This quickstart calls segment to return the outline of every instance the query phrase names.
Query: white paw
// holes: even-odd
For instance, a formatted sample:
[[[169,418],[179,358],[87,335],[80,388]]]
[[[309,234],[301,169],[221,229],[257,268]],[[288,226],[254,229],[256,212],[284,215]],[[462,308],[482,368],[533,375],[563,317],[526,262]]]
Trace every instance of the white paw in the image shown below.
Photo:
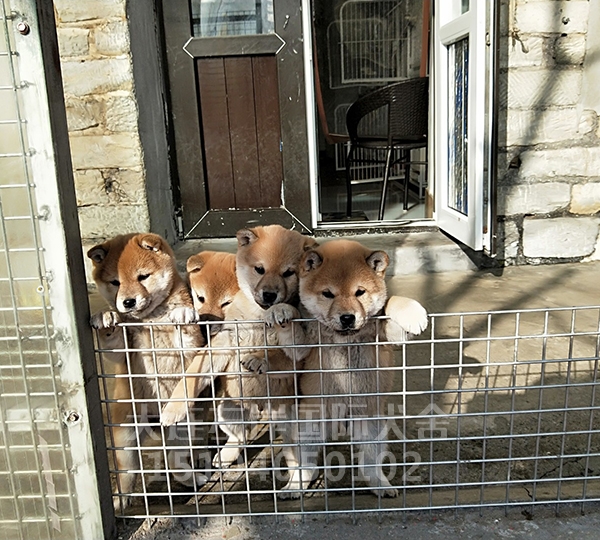
[[[406,333],[417,335],[426,329],[428,325],[428,317],[427,312],[423,306],[418,302],[412,299],[398,296],[393,296],[389,298],[385,308],[385,313],[389,318],[386,327],[387,338],[391,341],[401,341],[406,339]]]
[[[295,483],[290,482],[283,487],[278,493],[278,498],[282,500],[289,499],[298,499],[301,497],[301,493],[299,490],[299,486]]]
[[[181,421],[186,417],[187,409],[186,403],[182,401],[180,402],[171,401],[163,408],[160,414],[161,424],[167,427],[175,424]]]
[[[199,318],[198,314],[194,308],[186,307],[179,307],[172,310],[169,315],[169,318],[172,322],[180,324],[189,324],[197,322]]]
[[[300,317],[298,310],[293,306],[284,303],[280,303],[270,307],[266,312],[264,318],[265,323],[270,327],[278,326],[282,326],[294,319]]]
[[[394,498],[398,496],[398,490],[394,488],[388,488],[390,489],[378,490],[372,490],[372,493],[377,496],[381,493],[381,497],[388,498]]]
[[[175,480],[184,486],[191,487],[195,486],[197,488],[201,487],[208,482],[208,477],[201,473],[194,473],[192,476],[192,473],[188,471],[183,472],[177,471],[172,471],[172,475]]]
[[[115,311],[99,311],[92,315],[90,319],[90,323],[93,328],[100,330],[102,329],[113,328],[122,321],[121,320],[119,313]]]
[[[123,511],[131,505],[131,496],[122,496],[114,495],[113,498],[113,505],[115,514],[119,515],[123,513]]]
[[[214,468],[227,468],[236,462],[240,455],[241,449],[237,447],[233,448],[224,448],[217,452],[213,459],[212,464]]]
[[[240,360],[240,362],[243,368],[252,373],[261,374],[265,373],[268,369],[268,365],[265,357],[260,356],[251,354],[248,354]]]

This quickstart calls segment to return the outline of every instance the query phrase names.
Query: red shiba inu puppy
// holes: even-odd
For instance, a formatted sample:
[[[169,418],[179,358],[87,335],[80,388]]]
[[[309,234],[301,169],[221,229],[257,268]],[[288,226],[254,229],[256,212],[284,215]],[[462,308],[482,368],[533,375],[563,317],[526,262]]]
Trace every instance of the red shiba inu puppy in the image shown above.
[[[159,326],[128,326],[125,333],[121,330],[109,336],[117,345],[127,348],[123,372],[126,376],[116,379],[113,399],[128,401],[110,403],[109,422],[117,425],[113,428],[118,494],[115,500],[115,508],[119,510],[129,505],[137,474],[127,470],[140,468],[138,449],[127,450],[121,447],[134,446],[147,435],[149,418],[159,414],[159,401],[168,399],[181,377],[173,376],[187,367],[205,341],[198,326],[189,324],[197,319],[191,296],[185,283],[177,271],[173,252],[165,240],[156,234],[136,234],[117,237],[90,249],[87,255],[92,259],[94,267],[93,276],[101,293],[115,309],[95,314],[92,318],[92,325],[108,334],[118,322],[167,323]],[[196,439],[197,433],[168,432],[166,444],[175,445],[179,439],[184,448],[167,452],[168,465],[175,478],[185,484],[198,486],[206,482],[206,477],[198,473],[192,476],[187,470],[194,461],[189,451],[190,437]],[[187,326],[177,326],[169,323],[179,323]]]
[[[209,316],[218,320],[224,320],[226,309],[232,302],[239,289],[236,273],[236,255],[232,253],[209,251],[204,251],[188,258],[186,267],[194,305],[199,316]]]
[[[289,324],[293,318],[299,318],[301,314],[295,307],[282,304],[271,307],[265,317],[267,324],[277,329],[279,345],[304,344],[339,344],[334,346],[287,349],[288,354],[304,360],[303,370],[298,378],[302,398],[299,405],[298,417],[301,421],[293,430],[295,442],[299,443],[299,468],[290,468],[290,479],[280,495],[285,498],[300,496],[299,490],[307,487],[317,477],[317,454],[323,443],[331,438],[333,433],[349,433],[352,443],[359,443],[359,451],[363,457],[358,470],[359,478],[384,496],[394,497],[398,494],[381,470],[381,457],[387,453],[387,445],[378,429],[386,423],[376,419],[385,411],[385,394],[391,390],[393,381],[393,356],[389,346],[361,345],[367,343],[404,340],[407,333],[418,334],[427,327],[427,312],[417,301],[401,297],[387,298],[385,271],[389,263],[388,255],[382,251],[373,251],[354,241],[334,240],[306,252],[301,261],[299,291],[302,317],[316,319],[319,323]],[[376,320],[371,317],[386,314],[389,320]]]
[[[265,337],[270,345],[278,345],[266,334],[263,322],[237,324],[233,322],[224,324],[220,332],[214,336],[209,344],[214,350],[201,353],[194,359],[187,372],[190,376],[184,378],[171,395],[171,400],[162,411],[161,418],[163,425],[169,426],[184,419],[191,400],[210,385],[213,376],[220,376],[222,400],[217,408],[218,425],[228,436],[227,442],[214,458],[213,466],[227,467],[238,459],[252,423],[258,421],[268,405],[266,395],[273,396],[269,413],[272,419],[281,416],[287,418],[290,401],[282,398],[294,395],[295,380],[292,374],[267,380],[266,375],[260,375],[263,366],[252,369],[257,355],[249,355],[248,347],[265,345]],[[229,306],[224,309],[225,321],[262,321],[267,308],[281,302],[293,303],[297,300],[299,262],[305,250],[316,243],[298,232],[275,225],[240,230],[237,234],[236,273],[240,289]],[[280,350],[269,349],[267,354],[260,353],[263,361],[273,370],[294,370],[293,362]],[[249,367],[258,374],[254,376],[241,373],[247,359]],[[241,397],[258,399],[236,400]]]

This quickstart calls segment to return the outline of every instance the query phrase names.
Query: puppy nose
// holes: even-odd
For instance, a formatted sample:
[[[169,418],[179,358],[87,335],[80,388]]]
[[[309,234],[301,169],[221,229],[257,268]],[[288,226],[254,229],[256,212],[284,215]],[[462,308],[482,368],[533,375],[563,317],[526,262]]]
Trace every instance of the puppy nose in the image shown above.
[[[263,291],[263,302],[268,305],[272,305],[276,300],[277,298],[277,294],[278,293],[265,291],[264,293]]]
[[[128,298],[124,300],[123,299],[123,304],[124,308],[128,309],[132,309],[136,305],[136,301],[135,298]]]
[[[349,329],[354,327],[355,321],[356,320],[355,315],[351,314],[344,314],[340,316],[340,320],[341,324],[344,329]]]

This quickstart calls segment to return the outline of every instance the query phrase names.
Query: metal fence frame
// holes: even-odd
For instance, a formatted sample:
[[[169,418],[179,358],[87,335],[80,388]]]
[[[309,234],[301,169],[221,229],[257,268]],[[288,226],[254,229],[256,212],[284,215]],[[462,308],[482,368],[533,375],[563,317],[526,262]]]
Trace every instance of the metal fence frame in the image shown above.
[[[301,491],[299,500],[279,500],[277,496],[286,470],[278,458],[283,443],[269,437],[244,441],[241,461],[232,468],[210,469],[210,481],[203,487],[183,488],[168,480],[169,468],[160,463],[169,447],[164,444],[165,431],[157,417],[141,426],[153,431],[156,445],[149,449],[131,444],[138,452],[155,452],[154,463],[143,462],[138,472],[149,481],[133,496],[142,502],[124,511],[121,517],[203,516],[278,516],[290,514],[359,514],[494,507],[525,507],[531,514],[538,505],[556,505],[579,503],[583,511],[587,504],[600,501],[600,427],[597,421],[598,362],[600,347],[600,306],[431,314],[429,330],[416,340],[395,343],[396,364],[392,369],[374,368],[384,377],[395,375],[398,384],[387,395],[374,388],[374,394],[390,402],[385,412],[377,418],[386,428],[396,462],[393,485],[400,491],[397,499],[375,496],[349,472],[357,470],[356,455],[346,438],[314,444],[337,458],[320,464],[321,480]],[[146,376],[109,373],[104,355],[110,352],[133,353],[133,349],[98,349],[105,410],[111,401],[109,386],[113,379]],[[218,435],[207,447],[185,439],[180,448],[216,451],[224,442]],[[188,419],[183,425],[216,427],[215,420]],[[110,438],[111,423],[106,424],[109,455],[116,449]],[[216,402],[215,393],[194,399],[198,402]],[[267,432],[276,421],[268,417],[260,422]],[[246,346],[232,349],[242,358],[248,350]],[[240,368],[239,377],[255,376]],[[219,372],[204,375],[218,380]]]
[[[0,152],[0,259],[1,313],[0,366],[0,525],[6,537],[26,539],[48,538],[59,539],[111,537],[115,527],[110,501],[106,454],[101,450],[101,422],[92,337],[88,322],[87,293],[75,198],[53,9],[52,3],[29,0],[3,0],[0,5],[1,73],[0,93],[4,107],[1,128],[6,146]]]

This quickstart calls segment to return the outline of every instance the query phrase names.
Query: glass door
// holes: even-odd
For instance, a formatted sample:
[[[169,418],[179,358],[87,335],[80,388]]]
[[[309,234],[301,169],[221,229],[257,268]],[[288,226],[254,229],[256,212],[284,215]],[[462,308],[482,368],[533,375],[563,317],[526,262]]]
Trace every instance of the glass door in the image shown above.
[[[491,43],[493,0],[436,0],[434,4],[434,85],[435,93],[434,116],[435,192],[435,216],[439,227],[474,250],[481,250],[489,246],[489,188],[491,151],[492,101],[490,95],[493,54]]]

